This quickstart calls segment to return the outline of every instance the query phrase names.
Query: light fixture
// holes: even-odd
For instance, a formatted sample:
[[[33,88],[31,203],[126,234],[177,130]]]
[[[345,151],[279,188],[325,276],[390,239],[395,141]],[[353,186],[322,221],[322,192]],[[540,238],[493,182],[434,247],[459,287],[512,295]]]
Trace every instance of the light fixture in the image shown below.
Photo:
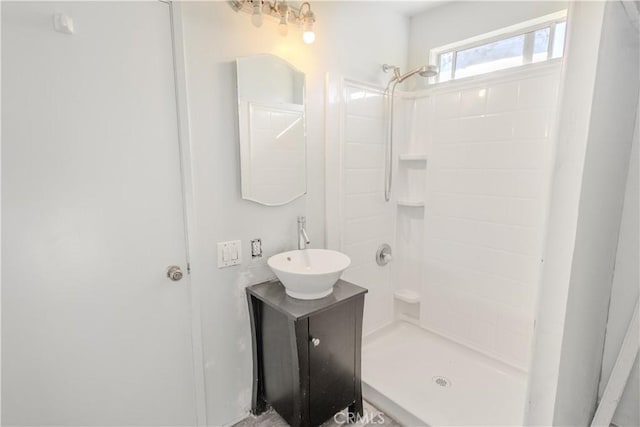
[[[243,11],[251,14],[251,22],[256,27],[261,27],[263,23],[263,19],[264,15],[274,18],[278,20],[278,33],[283,37],[288,35],[289,31],[289,23],[294,23],[303,30],[302,38],[305,43],[310,44],[314,42],[316,37],[313,27],[316,20],[315,15],[309,2],[303,2],[299,8],[292,7],[283,0],[275,0],[272,2],[268,0],[231,0],[228,2],[235,12]]]
[[[287,22],[289,13],[289,6],[284,2],[280,2],[278,5],[278,11],[280,15],[280,21],[278,27],[278,31],[280,35],[284,37],[288,35],[288,26]]]
[[[313,30],[313,25],[315,21],[315,14],[311,10],[310,3],[306,2],[301,5],[300,10],[299,18],[303,24],[303,41],[308,44],[312,44],[315,40],[315,34]],[[307,12],[303,14],[302,9],[307,5]]]
[[[252,0],[252,4],[253,10],[251,21],[254,26],[257,27],[261,27],[263,22],[262,9],[263,9],[262,0]]]

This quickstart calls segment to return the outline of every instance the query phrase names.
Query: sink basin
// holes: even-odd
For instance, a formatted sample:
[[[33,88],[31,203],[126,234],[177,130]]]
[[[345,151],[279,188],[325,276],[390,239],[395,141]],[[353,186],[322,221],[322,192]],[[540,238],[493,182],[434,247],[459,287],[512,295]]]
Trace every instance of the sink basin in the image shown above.
[[[287,294],[295,298],[308,300],[321,298],[330,295],[333,290],[333,286],[339,279],[342,273],[350,264],[350,258],[344,254],[336,251],[321,249],[305,249],[285,252],[273,256],[268,259],[268,264],[284,286]]]

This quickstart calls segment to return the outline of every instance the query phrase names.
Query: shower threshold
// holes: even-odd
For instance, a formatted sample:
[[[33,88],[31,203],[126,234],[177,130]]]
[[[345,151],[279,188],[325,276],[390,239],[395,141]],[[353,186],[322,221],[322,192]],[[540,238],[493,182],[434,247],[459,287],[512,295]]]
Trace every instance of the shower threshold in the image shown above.
[[[362,377],[364,397],[382,411],[407,426],[512,426],[523,425],[523,418],[527,377],[525,373],[427,330],[406,322],[396,322],[366,339],[362,350]]]

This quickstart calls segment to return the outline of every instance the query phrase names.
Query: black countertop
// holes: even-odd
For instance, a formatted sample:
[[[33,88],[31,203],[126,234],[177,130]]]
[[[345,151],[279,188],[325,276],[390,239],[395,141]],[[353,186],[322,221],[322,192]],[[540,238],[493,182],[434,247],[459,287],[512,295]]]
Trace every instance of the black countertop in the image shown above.
[[[302,319],[329,308],[337,304],[348,300],[368,292],[368,290],[340,279],[334,286],[332,294],[319,299],[309,300],[305,300],[294,298],[286,294],[284,286],[278,281],[274,280],[275,281],[265,282],[247,287],[246,290],[248,294],[259,299],[275,309],[293,319]]]

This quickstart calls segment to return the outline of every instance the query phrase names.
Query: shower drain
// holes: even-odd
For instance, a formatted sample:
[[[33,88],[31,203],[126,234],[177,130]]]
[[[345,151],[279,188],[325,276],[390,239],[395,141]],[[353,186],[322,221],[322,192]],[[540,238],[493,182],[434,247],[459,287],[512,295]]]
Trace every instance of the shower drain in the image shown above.
[[[448,378],[441,376],[434,376],[433,378],[432,376],[432,381],[437,385],[441,387],[451,387],[451,382]]]

